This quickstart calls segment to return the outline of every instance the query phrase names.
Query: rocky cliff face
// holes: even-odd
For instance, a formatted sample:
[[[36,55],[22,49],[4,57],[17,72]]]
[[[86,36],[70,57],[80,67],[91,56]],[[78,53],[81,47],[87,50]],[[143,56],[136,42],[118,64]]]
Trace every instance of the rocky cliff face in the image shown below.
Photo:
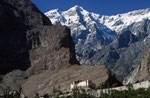
[[[75,57],[74,53],[75,53],[73,42],[70,36],[70,32],[68,28],[64,26],[56,25],[58,26],[52,26],[52,25],[48,18],[41,13],[29,0],[19,0],[21,1],[15,0],[16,1],[9,0],[5,0],[0,2],[1,4],[1,12],[0,16],[2,20],[0,23],[2,28],[1,29],[1,43],[0,41],[1,46],[2,46],[0,50],[2,54],[1,53],[0,59],[1,57],[1,62],[0,70],[1,74],[4,74],[14,69],[20,69],[25,70],[31,66],[31,67],[28,71],[28,73],[38,73],[46,69],[53,69],[61,67],[61,64],[67,66],[70,64],[79,64]],[[56,61],[58,60],[53,60],[57,55],[57,59],[61,61],[61,62]],[[59,48],[64,47],[64,50]],[[63,64],[64,62],[68,63],[68,64]],[[54,61],[52,62],[49,61]]]
[[[15,0],[1,0],[0,3],[0,20],[1,18],[0,24],[1,28],[0,29],[0,46],[1,44],[0,53],[0,74],[6,74],[6,73],[11,71],[14,69],[20,69],[25,70],[31,66],[29,57],[30,55],[29,50],[31,50],[36,43],[36,45],[40,44],[39,41],[39,36],[38,32],[32,32],[28,33],[28,31],[36,27],[41,26],[48,25],[52,25],[51,23],[46,16],[43,15],[30,1],[26,0],[19,0],[21,1]]]
[[[72,39],[70,35],[70,31],[67,27],[59,25],[54,25],[56,26],[49,26],[41,28],[40,30],[36,31],[36,29],[30,31],[28,32],[33,32],[35,31],[40,33],[39,35],[40,45],[34,48],[29,51],[30,53],[30,58],[31,64],[32,66],[27,70],[28,74],[36,74],[40,73],[44,70],[57,70],[68,67],[72,65],[78,64],[79,66],[79,62],[76,59],[75,54],[75,50],[74,45]]]
[[[28,0],[1,0],[0,3],[1,7],[0,18],[1,19],[0,24],[1,28],[0,29],[1,40],[0,41],[1,48],[0,49],[0,73],[1,77],[3,77],[3,75],[8,74],[2,78],[1,79],[1,88],[4,89],[8,88],[17,89],[21,86],[22,83],[18,81],[23,81],[23,79],[28,79],[21,76],[29,76],[33,74],[37,74],[49,69],[50,70],[57,70],[68,67],[75,64],[79,64],[75,56],[75,51],[74,44],[70,35],[70,31],[67,27],[59,25],[52,26],[52,25],[48,18],[38,10],[34,4],[33,4]],[[16,81],[16,86],[12,87],[12,81]],[[26,72],[22,72],[16,73],[18,72],[12,70],[18,70],[27,71]],[[9,79],[9,82],[5,81],[6,76],[8,81]],[[20,76],[17,74],[21,74]],[[9,74],[13,74],[12,76]]]
[[[96,84],[106,83],[110,85],[117,82],[119,86],[120,83],[115,77],[107,68],[103,67],[81,67],[75,56],[75,49],[73,41],[71,36],[70,31],[66,26],[56,25],[52,25],[48,18],[39,11],[34,4],[33,4],[28,0],[0,0],[0,26],[3,28],[0,28],[0,46],[1,44],[0,53],[0,94],[4,89],[17,90],[22,89],[24,93],[30,98],[35,92],[39,92],[41,94],[50,93],[54,86],[58,87],[60,85],[64,88],[68,87],[72,81],[80,79],[87,79],[95,81]]]
[[[144,57],[139,67],[134,70],[131,75],[130,75],[124,79],[123,83],[125,84],[138,82],[148,80],[150,79],[150,48],[148,48],[145,53]]]

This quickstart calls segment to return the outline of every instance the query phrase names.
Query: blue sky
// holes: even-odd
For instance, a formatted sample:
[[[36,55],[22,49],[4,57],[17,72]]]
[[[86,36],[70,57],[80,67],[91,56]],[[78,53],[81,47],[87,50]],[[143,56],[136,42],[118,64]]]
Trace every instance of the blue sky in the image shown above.
[[[112,15],[116,14],[123,13],[134,10],[149,8],[150,8],[150,0],[30,0],[36,4],[39,9],[43,12],[46,12],[53,9],[60,9],[58,10],[62,11],[66,10],[76,5],[82,6],[85,10],[87,10],[91,12],[93,12],[104,15]]]

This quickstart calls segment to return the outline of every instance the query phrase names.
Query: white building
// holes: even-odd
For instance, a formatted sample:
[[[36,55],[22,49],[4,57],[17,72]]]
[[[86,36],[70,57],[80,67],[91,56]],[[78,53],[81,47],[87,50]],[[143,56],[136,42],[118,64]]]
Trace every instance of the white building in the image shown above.
[[[71,82],[70,88],[71,86],[71,89],[77,88],[81,88],[86,89],[95,88],[95,85],[92,81],[88,80],[84,81],[80,80],[76,81],[75,80],[72,84]]]

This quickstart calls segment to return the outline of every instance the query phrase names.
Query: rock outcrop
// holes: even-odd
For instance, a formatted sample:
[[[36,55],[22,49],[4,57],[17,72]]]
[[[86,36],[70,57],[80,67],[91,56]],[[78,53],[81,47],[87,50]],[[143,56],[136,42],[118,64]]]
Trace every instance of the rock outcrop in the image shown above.
[[[79,63],[76,59],[75,54],[75,50],[73,42],[70,34],[70,30],[67,27],[59,25],[54,25],[56,26],[47,26],[40,29],[42,30],[40,30],[35,29],[28,32],[35,32],[35,31],[40,33],[39,36],[40,44],[41,45],[37,46],[29,51],[30,52],[30,56],[31,66],[27,71],[27,74],[31,75],[32,74],[36,74],[40,73],[44,70],[57,70],[61,69],[77,64],[79,65]]]
[[[139,77],[138,81],[141,81],[150,79],[150,49],[149,47],[145,53],[144,59],[142,61],[140,70],[139,74],[140,73],[138,77]]]
[[[99,85],[102,83],[111,85],[115,83],[119,86],[121,84],[115,77],[107,68],[103,67],[91,67],[89,66],[85,67],[80,65],[76,58],[75,53],[75,47],[72,38],[70,34],[70,30],[65,26],[59,25],[52,25],[48,18],[41,13],[36,7],[35,5],[30,2],[30,0],[0,0],[0,20],[1,18],[0,24],[1,28],[0,29],[0,39],[1,37],[0,44],[1,45],[0,52],[0,91],[8,88],[11,90],[19,90],[21,87],[25,95],[29,97],[29,98],[37,92],[41,93],[39,94],[51,93],[52,87],[57,87],[61,84],[62,88],[68,88],[72,81],[80,79],[85,80],[91,80],[95,82],[95,83]]]
[[[4,94],[2,93],[6,90],[16,91],[20,91],[21,89],[21,85],[23,85],[26,81],[28,78],[28,77],[25,73],[24,71],[19,70],[15,70],[5,75],[2,80],[0,84],[0,94]]]

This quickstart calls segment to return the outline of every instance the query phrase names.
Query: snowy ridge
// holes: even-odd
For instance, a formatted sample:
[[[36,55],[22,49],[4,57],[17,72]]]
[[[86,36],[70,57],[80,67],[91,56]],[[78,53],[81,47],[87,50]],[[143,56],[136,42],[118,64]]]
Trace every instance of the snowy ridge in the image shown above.
[[[105,16],[101,15],[103,16],[99,19],[101,21],[99,22],[105,25],[112,30],[117,31],[115,32],[119,32],[130,25],[134,23],[136,23],[144,20],[145,19],[150,19],[150,10],[149,8],[147,9],[138,10],[122,14],[115,15],[111,16]]]

